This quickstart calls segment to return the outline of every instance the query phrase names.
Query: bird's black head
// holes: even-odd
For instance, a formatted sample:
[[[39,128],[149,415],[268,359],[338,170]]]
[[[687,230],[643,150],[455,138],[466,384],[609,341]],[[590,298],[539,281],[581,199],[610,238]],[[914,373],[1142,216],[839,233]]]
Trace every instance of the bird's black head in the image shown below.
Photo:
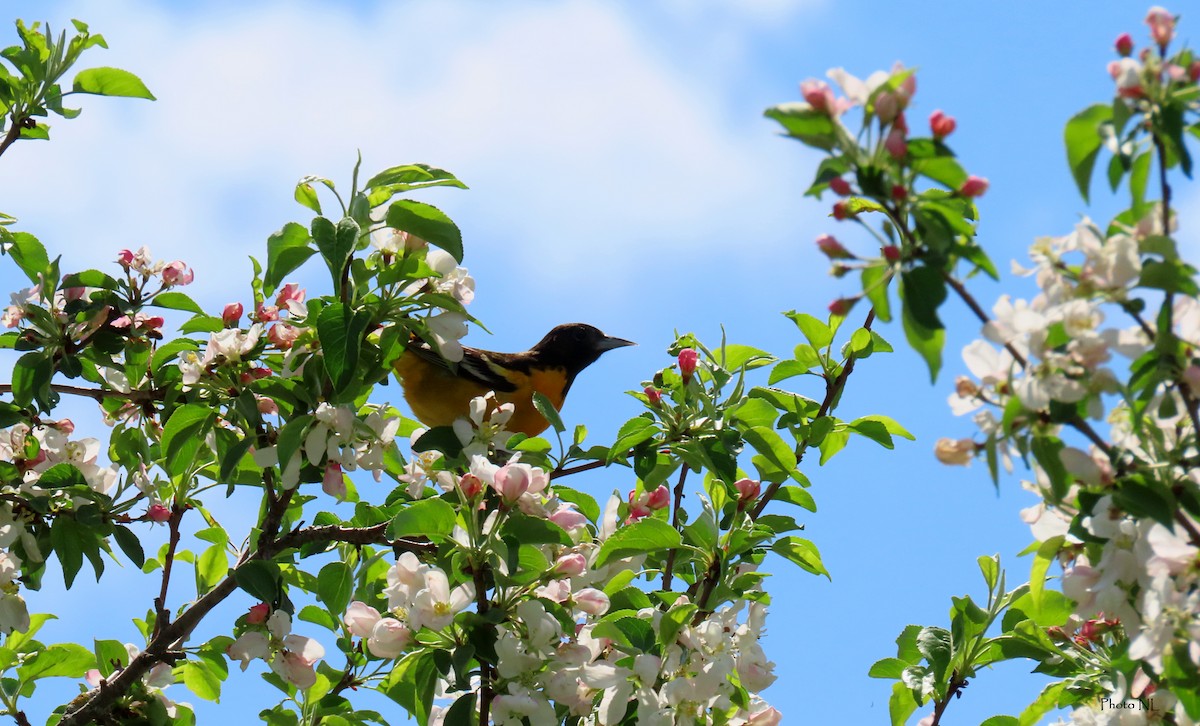
[[[602,353],[615,348],[636,345],[631,341],[608,336],[594,326],[580,323],[573,323],[556,326],[530,350],[545,365],[565,368],[571,378],[598,359]]]

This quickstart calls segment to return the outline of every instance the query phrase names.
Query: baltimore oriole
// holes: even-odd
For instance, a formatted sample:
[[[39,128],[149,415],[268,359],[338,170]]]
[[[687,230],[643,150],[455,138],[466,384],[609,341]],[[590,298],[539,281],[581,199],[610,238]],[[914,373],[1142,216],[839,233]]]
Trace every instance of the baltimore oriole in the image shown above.
[[[536,436],[550,425],[532,404],[533,391],[541,392],[559,411],[576,376],[608,350],[635,344],[630,341],[606,335],[590,324],[572,323],[557,326],[528,351],[517,353],[500,353],[463,346],[463,360],[453,365],[427,346],[418,343],[410,344],[393,366],[402,384],[404,395],[416,417],[427,426],[448,426],[457,418],[467,416],[471,399],[493,390],[499,403],[512,402],[515,410],[506,427],[510,431]]]

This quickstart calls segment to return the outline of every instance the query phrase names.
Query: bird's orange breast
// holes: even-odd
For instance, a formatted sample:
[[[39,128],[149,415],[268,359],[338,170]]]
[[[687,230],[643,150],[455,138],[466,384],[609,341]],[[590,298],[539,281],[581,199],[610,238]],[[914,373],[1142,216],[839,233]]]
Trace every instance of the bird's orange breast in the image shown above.
[[[470,400],[485,395],[489,390],[480,383],[460,377],[450,370],[434,365],[418,356],[406,353],[395,362],[394,368],[401,381],[404,395],[417,419],[428,426],[449,426],[455,419],[468,416]],[[562,408],[567,380],[564,368],[532,368],[527,372],[505,368],[504,375],[517,389],[510,392],[496,392],[496,399],[502,403],[513,403],[514,412],[506,427],[510,431],[536,437],[550,425],[532,404],[533,391],[545,394],[557,411]]]

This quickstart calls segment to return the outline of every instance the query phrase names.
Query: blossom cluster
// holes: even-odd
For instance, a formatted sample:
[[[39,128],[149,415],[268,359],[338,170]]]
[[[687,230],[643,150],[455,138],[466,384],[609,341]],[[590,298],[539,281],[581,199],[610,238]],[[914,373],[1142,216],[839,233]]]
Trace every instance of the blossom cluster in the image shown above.
[[[266,661],[274,672],[286,681],[302,689],[310,688],[317,681],[314,666],[326,653],[322,645],[314,639],[292,633],[292,619],[290,614],[282,610],[273,611],[264,603],[253,607],[246,617],[246,628],[225,651],[232,660],[240,661],[241,670],[245,671],[251,661],[258,659]]]

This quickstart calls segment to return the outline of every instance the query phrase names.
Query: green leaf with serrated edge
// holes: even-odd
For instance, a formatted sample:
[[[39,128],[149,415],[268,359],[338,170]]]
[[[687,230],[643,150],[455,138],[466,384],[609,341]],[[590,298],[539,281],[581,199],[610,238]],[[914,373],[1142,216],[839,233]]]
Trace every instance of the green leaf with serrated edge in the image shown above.
[[[317,322],[317,330],[323,353],[325,367],[336,392],[342,392],[353,380],[358,364],[359,356],[370,315],[364,312],[352,313],[348,307],[338,303],[332,303],[321,310]]]
[[[909,718],[916,710],[918,706],[908,686],[901,681],[893,685],[891,697],[889,699],[889,713],[891,726],[904,726]]]
[[[181,668],[181,674],[184,685],[193,693],[203,699],[215,702],[219,701],[221,684],[221,678],[215,673],[202,661],[186,661]]]
[[[309,183],[302,181],[296,184],[294,194],[294,198],[298,203],[314,212],[317,216],[322,214],[321,207],[317,193],[313,186]]]
[[[1004,715],[997,715],[988,718],[979,725],[982,726],[1019,726],[1019,720],[1015,717]]]
[[[298,612],[297,619],[315,624],[337,633],[340,627],[333,617],[325,610],[315,605],[307,605]]]
[[[560,433],[564,432],[566,428],[559,414],[548,397],[544,394],[538,391],[534,391],[532,397],[532,402],[536,410],[546,419],[556,432]]]
[[[1084,201],[1088,202],[1090,181],[1096,160],[1103,143],[1103,137],[1100,131],[1101,126],[1112,119],[1112,107],[1106,104],[1095,104],[1080,112],[1071,118],[1065,127],[1064,136],[1069,167]]]
[[[64,275],[60,283],[61,288],[80,287],[92,287],[111,290],[115,290],[118,286],[116,280],[110,276],[98,270],[86,270],[81,272]]]
[[[6,251],[13,259],[17,265],[34,284],[42,282],[41,277],[48,269],[50,262],[45,248],[36,237],[31,234],[23,232],[16,232],[7,236],[6,242],[10,245]]]
[[[806,571],[816,575],[823,575],[831,581],[831,575],[823,564],[817,546],[809,540],[794,536],[782,537],[774,543],[771,548],[775,553],[780,555],[796,564]]]
[[[453,532],[456,516],[453,507],[441,499],[433,499],[421,500],[404,506],[393,518],[387,529],[387,536],[391,539],[403,537],[424,536],[433,541],[440,541]]]
[[[316,594],[319,600],[325,603],[331,612],[340,613],[344,611],[350,602],[353,590],[353,573],[350,567],[342,562],[331,562],[322,567],[318,574],[317,581]]]
[[[187,404],[176,409],[164,426],[161,444],[165,468],[172,477],[182,476],[194,462],[204,444],[204,438],[208,429],[215,420],[216,412],[208,406],[197,404]]]
[[[451,254],[457,262],[462,263],[463,251],[461,231],[450,218],[434,206],[412,200],[402,199],[392,203],[387,210],[386,223],[389,227],[410,233]]]
[[[1026,707],[1019,717],[1019,726],[1032,726],[1037,723],[1048,713],[1058,708],[1058,699],[1068,684],[1064,682],[1047,685],[1035,700]]]
[[[825,348],[833,339],[833,332],[827,324],[809,314],[792,311],[784,314],[793,321],[804,336],[815,349]]]
[[[610,463],[624,456],[628,450],[656,436],[661,430],[652,418],[645,416],[637,416],[625,422],[618,432],[617,439],[610,450],[606,463]]]
[[[653,552],[661,552],[681,546],[680,533],[664,521],[651,518],[646,518],[636,522],[620,527],[602,545],[593,566],[599,568],[613,560],[632,555]]]
[[[263,281],[263,292],[269,296],[285,278],[299,267],[317,251],[312,246],[312,240],[308,230],[300,224],[292,222],[287,224],[267,239],[267,266]]]
[[[204,310],[194,301],[190,297],[183,293],[174,291],[168,291],[156,294],[149,304],[153,306],[190,312],[199,314],[203,314]]]
[[[811,494],[805,488],[798,486],[789,485],[778,488],[772,500],[792,504],[801,507],[812,512],[817,512],[817,506]]]
[[[53,677],[80,678],[95,665],[95,658],[93,653],[81,645],[73,643],[57,643],[48,646],[36,653],[17,669],[17,677],[24,682]]]
[[[82,71],[76,75],[72,85],[73,92],[107,96],[140,98],[150,100],[156,100],[144,83],[133,73],[121,69],[109,67],[98,67]]]
[[[911,664],[897,658],[884,658],[874,663],[869,670],[868,676],[873,678],[894,679],[899,679],[905,668]]]
[[[54,551],[58,558],[63,572],[65,587],[69,589],[82,566],[84,552],[83,547],[85,541],[75,520],[68,517],[56,517],[51,526],[50,538]]]
[[[766,427],[753,427],[741,432],[744,439],[757,451],[785,472],[795,468],[797,464],[795,452],[774,430]]]
[[[772,369],[768,379],[768,385],[773,385],[781,381],[797,376],[807,374],[812,367],[806,363],[796,360],[781,360]]]
[[[917,648],[932,667],[937,683],[943,682],[953,650],[952,638],[950,632],[943,628],[935,627],[926,627],[921,629],[917,639]]]
[[[279,596],[282,577],[279,566],[274,563],[260,560],[250,560],[240,565],[233,573],[236,585],[260,601],[273,604]]]

